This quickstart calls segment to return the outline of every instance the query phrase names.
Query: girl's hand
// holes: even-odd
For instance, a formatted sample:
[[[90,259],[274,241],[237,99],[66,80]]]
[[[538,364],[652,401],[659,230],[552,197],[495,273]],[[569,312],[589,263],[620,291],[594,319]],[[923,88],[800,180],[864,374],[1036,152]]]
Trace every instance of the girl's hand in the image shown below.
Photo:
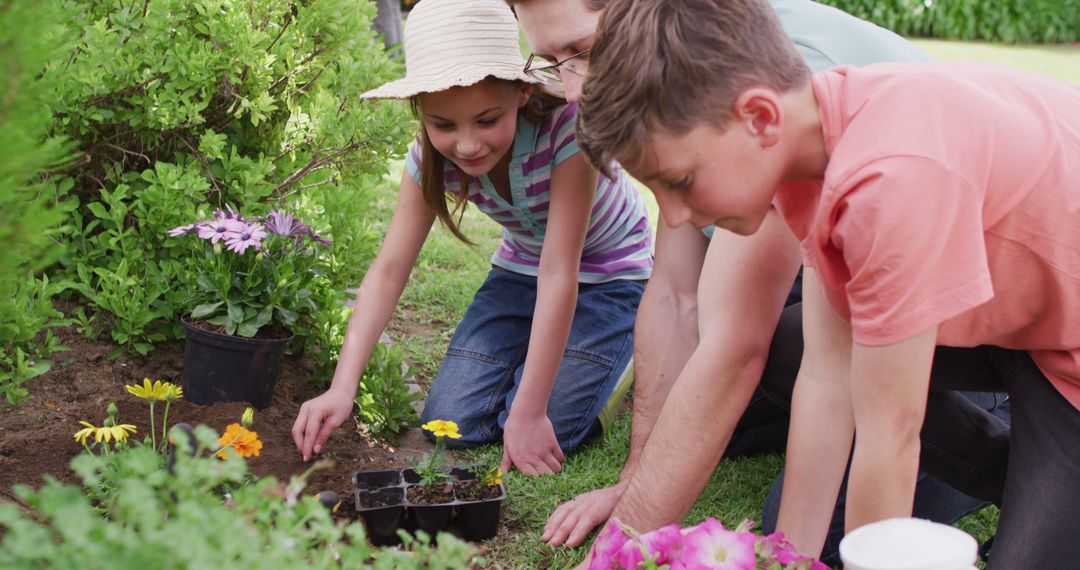
[[[500,467],[507,473],[511,467],[517,467],[524,475],[535,476],[560,472],[564,456],[554,432],[553,426],[545,412],[531,417],[521,414],[514,414],[513,407],[504,427],[504,454]]]
[[[293,436],[295,445],[302,455],[304,461],[309,461],[314,454],[321,453],[323,446],[333,431],[342,425],[352,412],[353,406],[353,399],[352,395],[336,392],[332,388],[325,393],[302,404],[291,431]]]

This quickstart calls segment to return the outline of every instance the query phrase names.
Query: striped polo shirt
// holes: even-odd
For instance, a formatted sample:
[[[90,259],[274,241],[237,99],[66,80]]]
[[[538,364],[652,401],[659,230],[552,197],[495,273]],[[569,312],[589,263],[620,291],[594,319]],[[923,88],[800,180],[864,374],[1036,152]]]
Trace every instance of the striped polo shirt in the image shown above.
[[[492,265],[521,274],[537,276],[549,209],[551,175],[554,167],[580,151],[576,139],[575,125],[577,104],[558,107],[541,125],[532,123],[519,114],[509,168],[511,203],[500,197],[487,175],[476,177],[467,176],[469,201],[503,227],[502,239],[492,258]],[[638,189],[618,165],[612,164],[612,178],[599,175],[579,271],[579,283],[599,283],[620,279],[648,279],[652,268],[652,235],[646,208]],[[421,148],[414,142],[406,159],[406,171],[420,185]],[[459,173],[447,160],[443,176],[447,192],[456,192],[460,187]]]

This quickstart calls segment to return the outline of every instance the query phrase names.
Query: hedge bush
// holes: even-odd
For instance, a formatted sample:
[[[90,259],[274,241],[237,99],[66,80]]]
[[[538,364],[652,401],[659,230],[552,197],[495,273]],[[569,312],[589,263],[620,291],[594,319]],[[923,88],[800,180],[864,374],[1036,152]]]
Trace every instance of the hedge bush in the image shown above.
[[[56,5],[25,0],[13,0],[0,4],[0,396],[13,404],[27,395],[24,382],[49,370],[48,354],[62,348],[47,328],[61,323],[62,315],[52,307],[52,297],[64,287],[37,275],[38,271],[56,259],[62,250],[58,243],[71,203],[64,198],[73,181],[62,176],[48,176],[47,171],[61,169],[71,146],[60,138],[50,135],[55,76],[44,73],[50,64],[70,48],[72,36],[64,25],[65,15]]]
[[[860,18],[873,22],[908,37],[932,37],[955,40],[982,40],[1018,44],[1075,42],[1080,40],[1080,0],[818,0],[822,3],[832,5]]]
[[[158,342],[181,335],[178,316],[190,307],[190,290],[195,286],[183,250],[166,230],[209,216],[214,208],[230,205],[254,217],[277,207],[291,211],[335,243],[328,253],[331,270],[323,276],[314,297],[321,311],[297,326],[295,347],[318,355],[324,368],[330,366],[346,318],[339,308],[347,287],[355,285],[375,254],[378,239],[369,219],[368,191],[383,180],[390,158],[403,152],[412,124],[403,105],[362,102],[358,94],[401,73],[401,65],[388,58],[370,30],[375,8],[368,0],[160,0],[121,3],[114,0],[63,0],[76,13],[77,47],[55,67],[61,70],[55,130],[75,140],[80,157],[73,192],[79,198],[64,271],[99,319],[122,349],[145,354]]]

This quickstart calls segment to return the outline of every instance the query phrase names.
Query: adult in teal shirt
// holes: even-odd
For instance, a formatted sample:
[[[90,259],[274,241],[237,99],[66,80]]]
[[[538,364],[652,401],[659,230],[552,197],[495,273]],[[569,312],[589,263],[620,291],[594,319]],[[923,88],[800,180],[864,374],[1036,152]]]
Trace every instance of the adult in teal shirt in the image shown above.
[[[770,342],[801,261],[797,242],[775,214],[753,236],[741,237],[726,232],[696,231],[688,225],[674,229],[658,223],[654,271],[639,307],[635,329],[635,364],[634,411],[630,453],[617,484],[583,494],[560,506],[549,520],[542,539],[553,545],[578,545],[597,526],[613,515],[641,532],[681,520],[700,494],[724,452],[783,451],[787,412],[771,404],[757,388],[768,354]],[[919,61],[929,57],[898,35],[833,8],[805,0],[773,0],[772,5],[806,61],[816,72],[841,64],[859,65],[883,61]],[[510,0],[534,55],[528,63],[539,78],[547,78],[572,101],[577,100],[588,69],[588,57],[598,20],[608,0]],[[956,493],[950,513],[966,512],[972,503]],[[933,494],[940,507],[943,495]]]

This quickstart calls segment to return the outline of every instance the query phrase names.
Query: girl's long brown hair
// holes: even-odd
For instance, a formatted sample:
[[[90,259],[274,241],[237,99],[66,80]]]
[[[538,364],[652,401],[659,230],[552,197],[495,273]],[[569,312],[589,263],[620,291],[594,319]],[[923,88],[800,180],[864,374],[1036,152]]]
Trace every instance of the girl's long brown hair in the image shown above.
[[[454,193],[448,193],[445,187],[443,173],[447,159],[435,149],[428,136],[423,124],[422,112],[417,97],[413,97],[410,101],[413,114],[420,123],[420,131],[419,135],[421,147],[420,184],[425,203],[435,212],[438,219],[456,238],[469,245],[476,245],[460,231],[460,225],[468,200],[468,175],[452,162],[452,166],[457,173],[460,181],[460,189]],[[556,107],[567,103],[564,99],[536,88],[525,105],[517,112],[532,124],[540,124],[549,117]],[[508,82],[518,86],[520,82]],[[448,206],[451,200],[454,207]]]

